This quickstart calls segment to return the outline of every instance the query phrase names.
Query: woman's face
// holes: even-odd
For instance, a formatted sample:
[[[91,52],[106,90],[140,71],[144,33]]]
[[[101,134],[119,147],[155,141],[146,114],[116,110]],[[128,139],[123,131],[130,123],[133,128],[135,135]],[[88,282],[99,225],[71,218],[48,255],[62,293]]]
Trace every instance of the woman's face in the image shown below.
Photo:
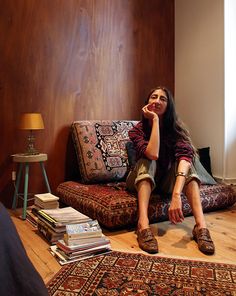
[[[167,108],[168,100],[167,96],[164,90],[160,89],[158,89],[154,91],[149,98],[148,103],[149,105],[148,109],[151,111],[155,112],[159,117],[163,115],[164,115],[165,112]]]

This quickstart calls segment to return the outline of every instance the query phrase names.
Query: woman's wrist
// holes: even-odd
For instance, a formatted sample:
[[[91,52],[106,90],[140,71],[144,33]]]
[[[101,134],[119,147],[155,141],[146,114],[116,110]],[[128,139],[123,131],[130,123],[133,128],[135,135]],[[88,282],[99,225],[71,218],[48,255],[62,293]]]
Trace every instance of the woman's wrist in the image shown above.
[[[154,121],[159,122],[159,117],[157,115],[153,117],[152,121],[154,122],[156,122]]]
[[[173,192],[172,194],[172,198],[180,198],[181,197],[181,193],[179,192]]]

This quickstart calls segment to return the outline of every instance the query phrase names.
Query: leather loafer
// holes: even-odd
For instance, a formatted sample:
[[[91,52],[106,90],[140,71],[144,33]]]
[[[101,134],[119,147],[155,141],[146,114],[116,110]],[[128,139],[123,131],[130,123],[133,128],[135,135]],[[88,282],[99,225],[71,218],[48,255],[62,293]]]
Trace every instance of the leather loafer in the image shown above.
[[[137,240],[140,248],[144,251],[149,253],[152,254],[158,253],[158,245],[157,241],[154,236],[150,228],[146,228],[148,229],[138,230],[136,232],[137,236]]]
[[[205,254],[209,255],[210,254],[214,254],[215,250],[215,247],[213,242],[211,238],[209,230],[206,228],[202,228],[198,230],[197,225],[195,225],[192,232],[193,234],[193,239],[197,242],[199,250]]]

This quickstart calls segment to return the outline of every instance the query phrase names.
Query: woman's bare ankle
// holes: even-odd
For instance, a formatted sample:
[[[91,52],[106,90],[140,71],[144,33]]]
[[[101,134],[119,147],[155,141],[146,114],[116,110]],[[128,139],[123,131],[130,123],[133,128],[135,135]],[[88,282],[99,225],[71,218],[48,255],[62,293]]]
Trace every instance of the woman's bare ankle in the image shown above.
[[[149,228],[149,220],[147,219],[139,219],[138,222],[137,228],[140,230],[146,229]]]
[[[204,222],[200,222],[202,223],[196,223],[198,230],[202,228],[207,228],[206,223]]]

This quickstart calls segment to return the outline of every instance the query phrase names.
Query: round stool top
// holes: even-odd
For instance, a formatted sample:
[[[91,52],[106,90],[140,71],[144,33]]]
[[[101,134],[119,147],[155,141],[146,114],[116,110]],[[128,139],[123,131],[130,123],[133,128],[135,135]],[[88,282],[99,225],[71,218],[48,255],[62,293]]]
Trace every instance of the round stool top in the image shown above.
[[[46,161],[47,159],[47,154],[42,153],[31,155],[26,154],[22,153],[23,154],[16,154],[12,155],[14,163],[15,162],[20,162],[24,163],[25,161],[25,163],[30,162],[37,162]]]

